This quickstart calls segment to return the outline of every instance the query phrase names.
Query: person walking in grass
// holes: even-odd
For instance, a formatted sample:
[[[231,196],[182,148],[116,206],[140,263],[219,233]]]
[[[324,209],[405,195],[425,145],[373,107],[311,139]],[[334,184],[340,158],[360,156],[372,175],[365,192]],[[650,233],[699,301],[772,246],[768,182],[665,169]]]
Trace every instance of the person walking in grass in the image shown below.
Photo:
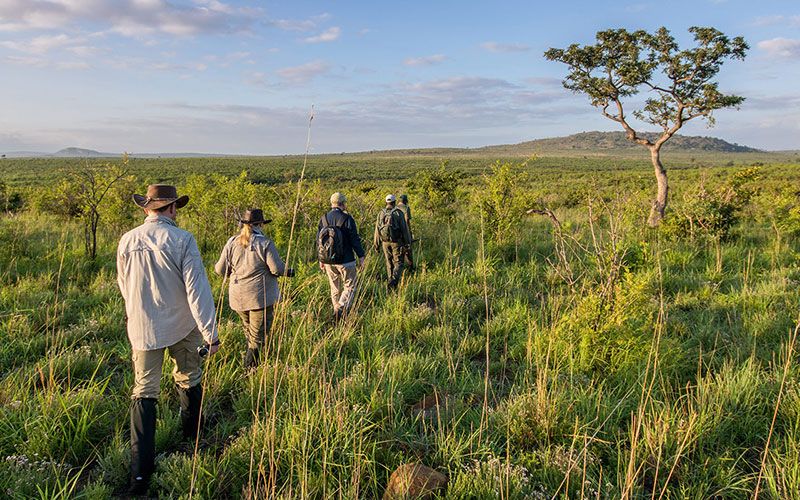
[[[409,243],[401,248],[402,259],[405,267],[410,271],[414,271],[414,266],[412,249],[413,237],[413,232],[411,228],[411,212],[408,203],[408,196],[405,194],[401,194],[399,198],[399,202],[397,205],[397,209],[403,213],[406,224],[408,227],[411,239]]]
[[[145,223],[123,235],[117,249],[117,281],[125,302],[127,321],[127,332],[132,348],[134,379],[130,417],[131,436],[130,495],[145,495],[154,469],[155,449],[156,409],[165,350],[175,363],[172,373],[179,395],[183,439],[195,439],[199,432],[202,395],[201,376],[201,357],[197,349],[205,343],[209,354],[214,354],[220,346],[215,319],[215,304],[198,247],[192,234],[179,228],[176,223],[177,211],[188,203],[188,196],[178,197],[176,187],[169,185],[149,185],[146,196],[134,194],[132,199],[146,214]]]
[[[247,341],[247,347],[244,362],[246,368],[253,368],[258,365],[261,352],[272,327],[274,305],[279,299],[278,276],[294,277],[294,270],[286,266],[281,258],[273,241],[266,237],[262,231],[263,225],[272,221],[264,218],[262,209],[253,208],[246,211],[240,222],[242,226],[239,234],[232,237],[227,241],[215,266],[216,273],[223,276],[229,276],[229,304],[242,320]]]
[[[317,246],[320,269],[324,271],[329,279],[333,309],[333,318],[335,322],[340,321],[349,310],[352,304],[356,289],[357,279],[357,269],[363,266],[365,254],[354,219],[346,210],[346,198],[344,194],[337,192],[330,196],[331,210],[322,217],[318,225]]]
[[[373,242],[376,251],[383,249],[388,278],[388,286],[390,290],[396,288],[401,278],[403,269],[402,248],[411,244],[411,235],[403,213],[396,205],[396,198],[392,193],[385,197],[386,206],[379,213],[376,221]]]

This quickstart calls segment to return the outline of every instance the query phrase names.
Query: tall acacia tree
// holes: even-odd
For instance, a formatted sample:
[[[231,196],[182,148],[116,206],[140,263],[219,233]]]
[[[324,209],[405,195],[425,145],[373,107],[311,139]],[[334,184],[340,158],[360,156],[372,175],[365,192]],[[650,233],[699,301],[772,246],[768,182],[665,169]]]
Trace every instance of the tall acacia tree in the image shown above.
[[[657,195],[650,212],[649,224],[654,227],[663,219],[668,199],[668,187],[667,174],[660,157],[661,147],[687,122],[701,116],[711,126],[714,122],[712,112],[717,109],[737,107],[744,101],[744,97],[723,94],[714,80],[726,59],[743,59],[749,47],[742,37],[729,38],[716,29],[708,27],[692,27],[688,29],[694,38],[696,47],[681,50],[669,31],[663,27],[652,34],[642,30],[632,32],[622,29],[599,31],[596,36],[597,43],[593,45],[572,44],[566,49],[551,48],[543,55],[549,60],[563,62],[569,66],[569,72],[563,83],[564,87],[574,92],[587,94],[593,106],[600,108],[604,116],[620,124],[625,131],[628,139],[649,149],[657,183]],[[650,94],[639,108],[633,111],[633,116],[641,121],[662,128],[660,135],[652,141],[633,128],[622,103],[642,91]]]

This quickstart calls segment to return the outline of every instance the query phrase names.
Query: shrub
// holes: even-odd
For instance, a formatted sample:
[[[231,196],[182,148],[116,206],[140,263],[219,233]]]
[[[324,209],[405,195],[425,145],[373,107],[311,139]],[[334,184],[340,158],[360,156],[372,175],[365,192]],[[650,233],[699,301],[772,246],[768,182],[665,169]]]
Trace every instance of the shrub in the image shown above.
[[[742,211],[751,201],[758,192],[753,183],[760,178],[758,167],[752,167],[736,172],[729,181],[715,189],[708,189],[703,181],[694,191],[687,192],[682,206],[675,208],[673,215],[668,222],[667,233],[678,238],[704,237],[719,241],[728,239],[734,226],[738,223]]]
[[[524,212],[526,200],[523,194],[521,185],[526,181],[527,175],[523,170],[525,163],[517,165],[510,163],[502,163],[498,161],[491,168],[491,172],[482,176],[482,184],[476,195],[483,215],[485,228],[492,240],[496,243],[502,243],[515,233]]]
[[[456,206],[460,193],[460,180],[462,176],[460,170],[448,169],[448,161],[443,161],[437,170],[424,170],[419,172],[412,184],[412,189],[421,203],[436,219],[448,221],[454,217],[456,212]]]

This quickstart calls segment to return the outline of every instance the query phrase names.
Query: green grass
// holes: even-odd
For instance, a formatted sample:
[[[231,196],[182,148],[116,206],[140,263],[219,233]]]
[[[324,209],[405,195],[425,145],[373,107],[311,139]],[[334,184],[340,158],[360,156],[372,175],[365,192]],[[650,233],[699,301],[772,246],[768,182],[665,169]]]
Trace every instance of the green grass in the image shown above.
[[[285,283],[268,354],[260,370],[248,374],[242,370],[243,333],[237,317],[225,304],[221,314],[222,350],[205,364],[207,426],[196,454],[179,443],[178,401],[165,362],[157,434],[157,468],[151,491],[165,498],[188,498],[194,478],[193,498],[256,497],[370,498],[382,495],[391,471],[403,463],[419,461],[448,475],[448,498],[749,498],[759,483],[762,498],[800,497],[800,371],[789,348],[800,302],[800,242],[788,234],[776,243],[764,203],[748,206],[730,238],[716,245],[701,238],[680,238],[644,226],[652,180],[647,166],[630,159],[543,159],[531,164],[523,191],[554,210],[569,238],[563,243],[545,217],[524,217],[508,241],[481,240],[481,220],[474,202],[488,160],[456,157],[449,165],[465,172],[457,215],[448,224],[424,209],[413,188],[414,171],[438,165],[437,159],[411,158],[393,183],[377,156],[330,158],[313,167],[303,188],[291,259],[298,275]],[[123,305],[115,284],[114,250],[119,234],[105,225],[96,262],[86,261],[80,221],[29,209],[0,218],[0,496],[23,498],[106,498],[126,487],[128,459],[128,407],[132,376]],[[332,327],[327,282],[313,260],[314,226],[330,192],[343,189],[366,241],[383,192],[410,189],[420,266],[394,294],[386,294],[382,260],[371,251],[360,285],[355,313],[344,325]],[[296,187],[285,183],[299,171],[293,158],[252,163],[250,159],[141,160],[138,183],[172,179],[192,191],[193,203],[218,212],[182,211],[178,223],[197,234],[209,270],[234,225],[228,205],[263,205],[275,221],[266,229],[286,256]],[[673,210],[680,210],[684,197],[703,177],[710,184],[723,184],[737,168],[708,166],[672,170]],[[44,188],[41,174],[54,166],[13,159],[15,168],[2,175],[26,196]],[[767,197],[800,180],[796,164],[764,164],[759,187]],[[230,177],[197,180],[197,187],[184,186],[186,174],[200,168]],[[598,216],[599,199],[607,199],[612,214]],[[227,192],[243,167],[252,175]],[[591,221],[586,203],[588,193],[596,200]],[[571,249],[562,262],[558,256],[562,244]],[[223,280],[211,275],[217,297]],[[364,166],[345,174],[343,163]],[[136,225],[136,216],[116,231]],[[620,223],[612,235],[609,220]]]

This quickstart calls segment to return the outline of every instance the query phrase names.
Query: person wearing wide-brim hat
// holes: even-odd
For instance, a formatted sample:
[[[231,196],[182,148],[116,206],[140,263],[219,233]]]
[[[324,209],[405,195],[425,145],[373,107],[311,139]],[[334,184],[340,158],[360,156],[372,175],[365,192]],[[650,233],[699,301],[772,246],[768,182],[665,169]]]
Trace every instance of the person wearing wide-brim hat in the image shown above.
[[[133,202],[146,213],[145,223],[121,236],[117,251],[117,281],[125,302],[127,318],[127,333],[131,344],[134,369],[134,382],[130,414],[131,424],[131,474],[130,495],[145,495],[154,469],[155,449],[156,407],[160,391],[160,381],[165,350],[174,361],[173,377],[180,397],[182,430],[184,439],[197,439],[200,426],[202,391],[201,381],[202,371],[198,347],[207,344],[209,353],[214,354],[220,347],[215,319],[215,304],[201,256],[195,240],[191,233],[177,227],[176,221],[177,211],[188,203],[188,196],[178,196],[175,186],[157,184],[148,186],[146,195],[133,194]]]
[[[229,276],[229,305],[242,319],[247,341],[247,348],[244,361],[247,368],[252,368],[258,365],[263,348],[272,326],[274,304],[280,299],[277,277],[282,276],[290,277],[294,275],[294,270],[286,267],[273,241],[265,236],[262,230],[263,225],[272,221],[264,218],[262,209],[253,208],[246,211],[240,222],[242,226],[239,234],[231,237],[225,245],[215,266],[216,273],[223,276]]]

